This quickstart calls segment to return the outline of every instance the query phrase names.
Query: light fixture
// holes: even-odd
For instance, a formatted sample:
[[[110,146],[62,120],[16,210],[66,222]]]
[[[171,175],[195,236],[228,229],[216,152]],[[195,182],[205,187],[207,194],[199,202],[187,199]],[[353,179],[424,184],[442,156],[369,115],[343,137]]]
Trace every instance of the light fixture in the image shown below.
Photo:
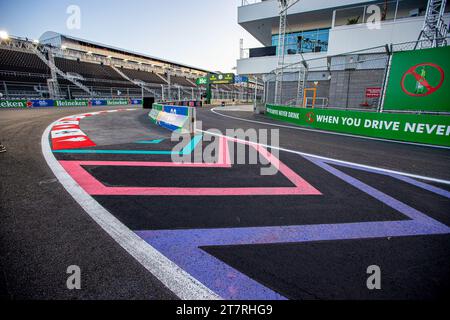
[[[39,44],[39,40],[36,39],[34,40],[33,41],[34,44]]]
[[[64,45],[62,45],[61,48],[62,50],[66,50],[68,48]]]
[[[3,30],[1,30],[0,33],[0,39],[4,40],[8,40],[9,38],[9,36],[7,32]]]

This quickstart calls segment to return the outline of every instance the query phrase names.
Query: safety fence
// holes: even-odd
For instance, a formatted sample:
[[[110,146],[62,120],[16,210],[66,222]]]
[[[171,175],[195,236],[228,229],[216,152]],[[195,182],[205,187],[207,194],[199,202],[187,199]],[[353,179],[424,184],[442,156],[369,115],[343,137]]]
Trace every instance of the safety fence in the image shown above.
[[[263,76],[264,88],[263,103],[310,108],[325,108],[370,111],[450,112],[450,101],[436,109],[417,106],[411,109],[406,106],[396,106],[388,100],[388,108],[383,108],[390,78],[400,85],[402,81],[401,77],[409,73],[412,77],[406,76],[410,86],[420,86],[423,81],[414,75],[420,71],[404,69],[398,80],[400,71],[394,68],[399,64],[397,57],[406,52],[415,53],[428,50],[416,50],[417,48],[426,47],[426,42],[410,42],[376,47],[334,56],[323,56],[315,59],[301,60],[297,63],[286,65]],[[440,91],[450,90],[450,82],[446,81],[441,85],[445,88]],[[403,61],[414,60],[406,56]],[[420,67],[420,62],[410,65]],[[431,77],[432,69],[426,74]],[[440,58],[441,64],[446,63]],[[416,87],[409,90],[415,91]],[[413,91],[410,95],[416,95]],[[450,38],[446,38],[447,43]]]
[[[197,87],[187,87],[175,85],[149,85],[141,88],[124,83],[118,82],[112,82],[107,85],[97,86],[88,86],[89,90],[94,94],[92,96],[74,85],[59,85],[60,99],[72,100],[75,99],[90,99],[94,98],[103,99],[141,99],[144,97],[155,97],[156,100],[161,101],[201,100],[206,92],[206,88],[201,86]],[[49,99],[50,97],[47,85],[43,83],[21,83],[5,81],[0,81],[0,99],[16,100],[27,99]],[[243,86],[238,87],[232,86],[228,89],[223,89],[213,85],[212,92],[212,100],[228,101],[251,102],[254,98],[254,89]],[[257,93],[262,96],[262,90]]]

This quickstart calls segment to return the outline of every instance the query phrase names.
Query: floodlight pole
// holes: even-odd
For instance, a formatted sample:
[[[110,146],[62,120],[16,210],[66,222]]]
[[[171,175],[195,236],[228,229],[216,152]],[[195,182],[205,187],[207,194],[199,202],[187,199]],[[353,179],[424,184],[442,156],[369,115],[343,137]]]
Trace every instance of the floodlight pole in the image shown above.
[[[279,36],[277,49],[278,61],[276,73],[275,94],[275,104],[282,104],[282,88],[284,67],[285,53],[285,39],[286,31],[287,17],[288,9],[300,1],[301,0],[278,0],[280,9],[280,16],[279,29],[278,36]]]

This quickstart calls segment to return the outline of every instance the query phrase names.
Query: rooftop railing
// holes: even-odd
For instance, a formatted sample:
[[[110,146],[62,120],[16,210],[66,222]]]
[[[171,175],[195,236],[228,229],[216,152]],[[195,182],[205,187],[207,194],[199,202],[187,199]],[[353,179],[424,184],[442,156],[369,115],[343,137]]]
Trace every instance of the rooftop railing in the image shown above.
[[[392,0],[390,1],[386,1],[350,7],[342,9],[335,9],[333,12],[332,28],[348,25],[354,25],[367,23],[369,18],[375,13],[374,8],[375,5],[380,14],[381,22],[390,21],[395,21],[404,18],[411,18],[425,15],[426,6],[414,5],[411,1],[405,0]]]
[[[245,6],[254,4],[259,3],[263,1],[267,1],[265,0],[242,0],[241,6]]]

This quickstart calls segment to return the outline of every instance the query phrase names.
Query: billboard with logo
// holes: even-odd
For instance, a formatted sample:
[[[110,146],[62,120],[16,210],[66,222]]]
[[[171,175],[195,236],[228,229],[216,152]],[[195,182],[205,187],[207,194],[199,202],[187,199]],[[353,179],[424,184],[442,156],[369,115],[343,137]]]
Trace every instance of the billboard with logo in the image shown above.
[[[32,108],[55,107],[77,107],[100,106],[118,106],[131,104],[134,105],[142,105],[142,99],[108,99],[110,100],[102,99],[80,100],[63,100],[41,99],[32,99],[30,100],[0,100],[0,108]]]
[[[267,105],[267,115],[274,119],[293,123],[298,125],[317,129],[371,137],[445,146],[450,146],[450,116],[438,115],[423,115],[399,113],[384,113],[353,111],[326,109],[312,109]]]
[[[29,107],[27,103],[27,100],[0,100],[0,108],[24,108]]]
[[[235,80],[235,75],[232,73],[227,73],[225,74],[213,74],[209,75],[209,83],[214,84],[234,84]]]
[[[201,77],[196,79],[196,84],[199,85],[207,85],[208,83],[208,77]]]
[[[393,54],[391,67],[384,105],[384,110],[407,110],[430,111],[445,111],[450,112],[450,46],[444,47],[402,52],[395,53]]]

